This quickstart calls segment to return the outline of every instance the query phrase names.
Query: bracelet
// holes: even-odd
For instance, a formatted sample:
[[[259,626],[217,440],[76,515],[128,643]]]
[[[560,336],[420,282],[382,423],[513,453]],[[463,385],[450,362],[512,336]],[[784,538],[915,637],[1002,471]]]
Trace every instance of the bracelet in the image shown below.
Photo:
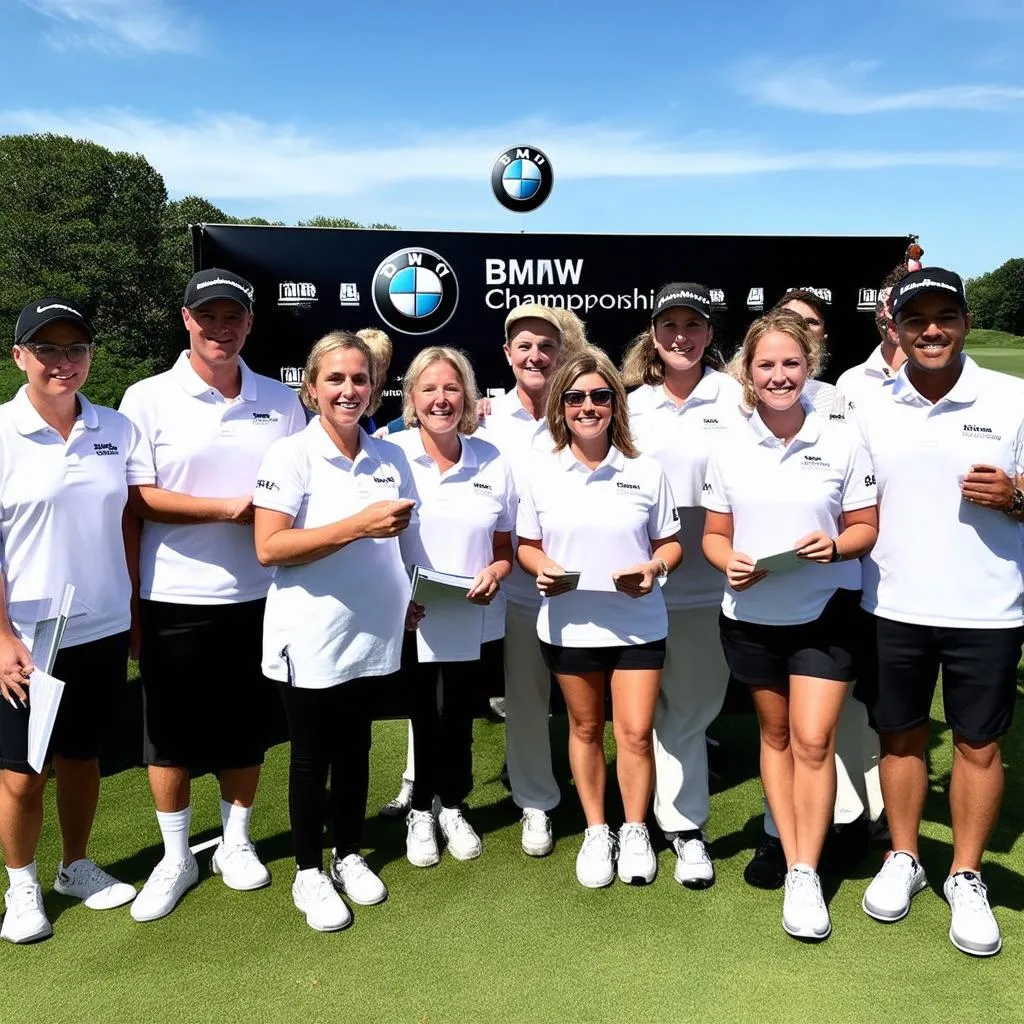
[[[843,557],[838,550],[837,544],[835,539],[831,540],[832,548],[832,554],[830,560],[833,563],[841,561]]]
[[[658,573],[658,578],[667,578],[669,574],[669,570],[666,562],[660,558],[652,560],[660,566],[660,569]]]

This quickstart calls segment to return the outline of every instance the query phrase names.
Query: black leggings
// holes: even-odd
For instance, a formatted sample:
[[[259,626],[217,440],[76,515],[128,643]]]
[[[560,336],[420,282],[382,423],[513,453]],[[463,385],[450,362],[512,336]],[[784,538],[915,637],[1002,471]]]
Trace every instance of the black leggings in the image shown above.
[[[331,774],[331,819],[334,843],[340,857],[359,851],[368,794],[372,719],[371,688],[380,683],[376,678],[352,680],[326,689],[305,689],[281,682],[280,688],[287,715],[291,744],[289,779],[289,812],[298,869],[322,868],[323,827],[328,768]]]

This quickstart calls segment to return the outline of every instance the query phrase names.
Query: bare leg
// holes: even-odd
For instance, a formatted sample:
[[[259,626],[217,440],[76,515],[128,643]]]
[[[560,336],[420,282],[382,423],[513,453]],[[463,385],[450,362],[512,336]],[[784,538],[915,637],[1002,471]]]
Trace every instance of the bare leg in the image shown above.
[[[979,874],[986,844],[998,817],[1004,790],[1004,772],[998,740],[975,745],[955,735],[952,774],[949,794],[953,835],[954,851],[951,874],[965,869]]]
[[[793,762],[790,742],[788,693],[783,689],[760,686],[750,688],[759,723],[761,735],[760,750],[761,779],[766,798],[776,825],[788,866],[796,862],[796,830],[793,797]]]
[[[88,843],[97,808],[100,789],[100,771],[98,759],[74,759],[56,755],[54,761],[56,776],[56,803],[62,838],[63,856],[62,862],[65,867],[86,856]]]
[[[151,766],[147,769],[157,811],[164,812],[181,811],[188,807],[190,799],[190,777],[187,769],[182,767]]]
[[[925,757],[929,725],[925,724],[907,732],[881,735],[882,758],[880,764],[880,776],[884,803],[886,808],[893,850],[906,851],[919,860],[918,837],[928,785],[927,767]]]
[[[569,718],[569,762],[588,827],[605,823],[604,799],[606,780],[606,764],[603,744],[605,719],[604,708],[604,673],[590,673],[583,675],[556,675],[564,696]]]
[[[654,783],[653,734],[654,715],[661,681],[661,670],[617,670],[612,674],[611,685],[613,708],[613,726],[617,748],[617,775],[624,808],[625,820],[629,822],[644,822],[649,805]]]
[[[26,867],[34,861],[42,826],[43,814],[43,796],[46,774],[33,775],[4,770],[0,772],[0,843],[7,866],[11,868]]]

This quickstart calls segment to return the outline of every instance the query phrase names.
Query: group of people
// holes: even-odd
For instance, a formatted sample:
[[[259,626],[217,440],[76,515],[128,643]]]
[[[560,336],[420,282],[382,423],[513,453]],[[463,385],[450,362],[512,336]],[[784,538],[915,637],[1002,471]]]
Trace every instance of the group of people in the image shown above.
[[[749,688],[759,723],[766,836],[744,874],[754,885],[783,888],[782,927],[797,938],[820,942],[832,929],[817,870],[832,825],[878,820],[884,803],[892,847],[862,899],[866,914],[897,922],[926,881],[918,853],[930,705],[939,670],[955,749],[950,791],[954,854],[943,890],[951,909],[950,940],[965,953],[992,955],[1002,943],[980,870],[1004,787],[998,740],[1011,725],[1024,629],[1024,383],[980,368],[962,350],[970,322],[962,279],[943,268],[901,269],[879,300],[880,346],[833,387],[815,379],[825,356],[825,308],[812,292],[792,292],[752,324],[727,369],[715,354],[709,289],[695,282],[666,284],[619,369],[555,308],[521,305],[505,321],[504,351],[517,383],[507,394],[481,401],[467,356],[444,345],[421,349],[403,377],[403,416],[373,437],[388,355],[378,339],[335,330],[312,346],[300,394],[251,371],[239,356],[253,322],[253,287],[226,269],[199,271],[187,286],[182,314],[190,345],[170,370],[129,387],[119,412],[92,406],[82,394],[95,338],[78,305],[54,296],[27,305],[17,323],[13,356],[28,381],[0,411],[0,696],[0,839],[10,880],[1,937],[21,943],[50,935],[35,864],[45,778],[26,763],[33,631],[41,606],[67,581],[77,590],[53,674],[67,683],[51,746],[63,851],[53,888],[99,909],[130,903],[137,922],[165,917],[199,877],[189,842],[191,776],[213,770],[220,781],[223,833],[211,866],[233,890],[270,883],[248,831],[264,755],[287,722],[294,903],[312,928],[330,932],[351,923],[350,905],[380,904],[388,889],[361,856],[375,693],[393,677],[410,715],[410,777],[394,803],[407,814],[406,855],[416,867],[479,856],[484,846],[465,809],[472,786],[472,721],[488,667],[504,657],[507,773],[527,856],[553,850],[552,812],[561,798],[550,755],[550,679],[556,679],[568,712],[571,775],[587,822],[575,870],[582,886],[650,883],[658,871],[648,812],[675,850],[674,880],[693,890],[713,885],[706,732],[722,707],[730,677]],[[144,750],[164,852],[139,894],[88,859],[86,846],[97,805],[104,686],[114,695],[131,651],[141,657]],[[465,599],[483,607],[481,645],[463,660],[440,660],[429,644],[430,609],[411,600],[410,575],[416,566],[469,578]],[[605,690],[610,688],[622,822],[606,820]],[[322,853],[325,815],[333,844],[326,873]]]

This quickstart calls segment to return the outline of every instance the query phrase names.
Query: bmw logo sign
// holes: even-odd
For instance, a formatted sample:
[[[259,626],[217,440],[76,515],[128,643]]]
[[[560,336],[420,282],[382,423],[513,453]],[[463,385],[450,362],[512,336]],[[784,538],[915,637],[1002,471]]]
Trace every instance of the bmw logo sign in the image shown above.
[[[494,163],[491,173],[491,186],[496,199],[508,210],[519,213],[526,213],[538,209],[550,195],[554,180],[550,162],[543,152],[533,147],[514,146],[502,153]]]
[[[381,262],[373,276],[371,289],[374,306],[382,320],[390,327],[404,334],[419,335],[432,333],[443,327],[454,313],[458,300],[458,284],[451,266],[435,251],[418,247],[407,247],[392,253]]]

